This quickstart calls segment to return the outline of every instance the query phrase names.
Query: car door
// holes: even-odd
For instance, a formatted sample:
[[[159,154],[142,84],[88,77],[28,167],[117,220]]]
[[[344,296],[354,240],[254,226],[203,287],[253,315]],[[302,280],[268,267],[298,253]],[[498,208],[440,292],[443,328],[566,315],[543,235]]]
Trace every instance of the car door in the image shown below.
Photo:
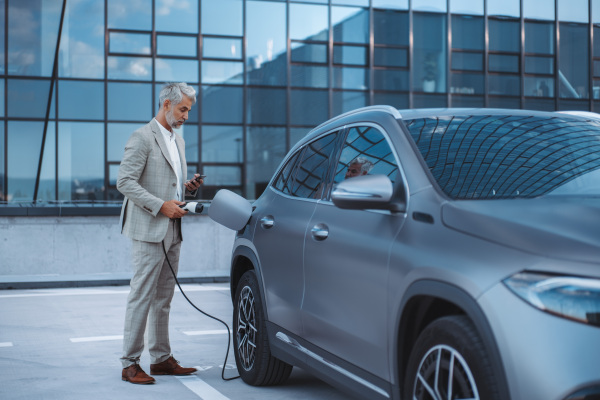
[[[270,321],[296,334],[301,334],[302,330],[300,307],[303,295],[303,252],[304,240],[308,222],[323,191],[323,183],[330,166],[331,155],[339,135],[335,132],[307,144],[290,157],[288,162],[261,198],[255,212],[258,222],[256,227],[253,241],[258,253],[264,284],[268,317]]]
[[[347,210],[337,208],[326,198],[316,206],[308,225],[304,254],[305,290],[302,313],[306,339],[324,350],[382,378],[388,379],[388,364],[387,335],[388,331],[387,306],[388,255],[393,239],[405,222],[405,215],[386,211],[366,210]],[[333,178],[333,186],[346,178],[346,172],[359,156],[373,163],[367,174],[385,174],[393,181],[401,178],[398,168],[397,158],[381,128],[369,125],[360,125],[349,128]]]

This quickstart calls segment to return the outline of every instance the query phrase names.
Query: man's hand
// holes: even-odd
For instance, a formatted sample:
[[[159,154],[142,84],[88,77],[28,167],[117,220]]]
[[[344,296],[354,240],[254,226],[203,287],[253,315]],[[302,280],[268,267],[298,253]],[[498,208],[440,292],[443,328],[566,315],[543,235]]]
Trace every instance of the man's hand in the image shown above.
[[[170,200],[163,203],[160,210],[161,213],[171,219],[177,219],[183,216],[189,212],[183,209],[178,206],[186,204],[180,201],[174,200]]]
[[[203,179],[196,179],[201,175],[196,173],[194,176],[194,178],[190,180],[185,182],[184,184],[186,188],[190,193],[193,192],[198,189],[203,182]]]

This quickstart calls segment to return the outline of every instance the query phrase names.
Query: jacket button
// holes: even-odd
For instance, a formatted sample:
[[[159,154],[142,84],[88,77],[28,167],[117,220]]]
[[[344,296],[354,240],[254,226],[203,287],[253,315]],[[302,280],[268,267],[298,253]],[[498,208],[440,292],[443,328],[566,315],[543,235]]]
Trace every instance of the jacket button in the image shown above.
[[[176,187],[176,183],[173,183],[172,186],[175,187]]]

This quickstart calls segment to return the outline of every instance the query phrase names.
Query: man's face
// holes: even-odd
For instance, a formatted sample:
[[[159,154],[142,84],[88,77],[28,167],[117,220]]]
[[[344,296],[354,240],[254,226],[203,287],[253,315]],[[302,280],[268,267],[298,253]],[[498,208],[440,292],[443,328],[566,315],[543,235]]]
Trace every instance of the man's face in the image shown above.
[[[192,100],[184,95],[180,103],[174,106],[168,101],[167,106],[167,110],[165,114],[168,123],[171,128],[176,129],[180,128],[183,123],[188,119],[188,113],[191,109],[192,105]]]
[[[345,175],[345,179],[346,179],[358,176],[364,175],[366,174],[361,171],[361,164],[357,163],[353,163],[348,166],[348,169]]]

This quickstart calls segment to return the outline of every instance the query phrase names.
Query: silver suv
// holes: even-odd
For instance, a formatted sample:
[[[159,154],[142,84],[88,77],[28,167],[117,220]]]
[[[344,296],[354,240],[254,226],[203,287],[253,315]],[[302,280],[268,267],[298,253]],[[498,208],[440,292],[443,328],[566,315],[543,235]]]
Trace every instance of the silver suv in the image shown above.
[[[600,400],[600,115],[589,113],[555,113],[519,110],[463,109],[398,110],[385,106],[373,106],[347,113],[316,127],[289,152],[261,197],[252,204],[231,192],[219,191],[209,209],[211,218],[237,231],[230,268],[237,367],[244,381],[254,386],[283,383],[295,365],[362,399]]]

